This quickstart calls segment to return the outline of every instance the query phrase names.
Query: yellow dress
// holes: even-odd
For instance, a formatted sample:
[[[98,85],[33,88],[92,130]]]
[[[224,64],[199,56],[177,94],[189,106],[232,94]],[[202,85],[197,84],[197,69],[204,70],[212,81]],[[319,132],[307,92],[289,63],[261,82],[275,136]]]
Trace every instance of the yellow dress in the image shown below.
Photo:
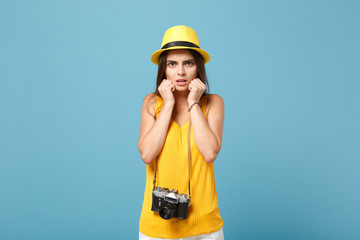
[[[146,166],[146,184],[142,209],[139,225],[139,231],[148,236],[154,238],[166,238],[170,239],[177,238],[181,238],[214,232],[222,229],[223,223],[218,206],[217,194],[215,185],[214,168],[214,163],[208,164],[200,152],[196,145],[191,126],[191,135],[190,139],[191,153],[191,200],[188,212],[187,219],[184,220],[174,217],[169,220],[165,220],[160,217],[158,213],[151,211],[153,183],[155,164],[155,160]],[[181,127],[171,119],[168,131],[162,151],[159,153],[157,163],[156,186],[165,187],[171,189],[175,188],[180,193],[184,193],[188,194],[189,179],[188,164],[188,122]],[[163,106],[163,100],[158,95],[155,110],[155,115],[157,118]],[[201,109],[206,119],[206,106],[207,94],[201,100]]]

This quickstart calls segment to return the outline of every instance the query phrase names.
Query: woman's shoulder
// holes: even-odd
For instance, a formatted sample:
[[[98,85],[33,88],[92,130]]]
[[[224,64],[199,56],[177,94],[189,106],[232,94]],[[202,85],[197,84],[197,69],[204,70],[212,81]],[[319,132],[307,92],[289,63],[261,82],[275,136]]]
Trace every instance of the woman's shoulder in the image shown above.
[[[157,95],[153,92],[151,92],[144,97],[143,102],[143,108],[145,108],[148,113],[149,114],[154,117],[155,117],[155,109],[157,101]]]
[[[207,105],[219,104],[223,104],[223,102],[224,102],[222,97],[220,95],[216,94],[207,94]]]
[[[224,108],[224,103],[223,99],[220,95],[216,94],[207,94],[206,106],[206,110],[207,116],[211,109],[216,109],[216,111],[217,111]]]
[[[157,97],[156,93],[152,92],[150,93],[146,95],[145,94],[144,101],[145,102],[149,102],[147,101],[155,102],[156,104]]]

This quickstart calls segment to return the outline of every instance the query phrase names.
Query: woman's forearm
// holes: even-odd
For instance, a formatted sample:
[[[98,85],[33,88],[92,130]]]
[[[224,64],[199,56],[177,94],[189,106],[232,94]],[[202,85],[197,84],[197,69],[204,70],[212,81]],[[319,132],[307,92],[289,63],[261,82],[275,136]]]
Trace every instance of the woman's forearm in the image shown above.
[[[165,141],[169,125],[171,118],[174,105],[172,103],[168,105],[164,105],[157,118],[153,126],[150,131],[146,134],[139,145],[139,149],[141,156],[142,160],[147,164],[151,163],[158,154],[162,148]]]
[[[220,150],[221,146],[220,142],[215,134],[211,129],[205,118],[201,109],[199,105],[194,105],[190,112],[191,121],[192,123],[194,136],[196,144],[200,152],[205,159],[206,162],[210,163],[214,162]]]

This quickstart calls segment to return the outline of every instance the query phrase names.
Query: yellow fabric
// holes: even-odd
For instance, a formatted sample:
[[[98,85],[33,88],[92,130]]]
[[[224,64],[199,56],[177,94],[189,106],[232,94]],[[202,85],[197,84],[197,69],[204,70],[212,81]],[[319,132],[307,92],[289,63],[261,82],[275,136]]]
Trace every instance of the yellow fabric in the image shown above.
[[[146,184],[143,205],[139,225],[139,231],[148,236],[154,238],[165,238],[170,239],[177,238],[181,238],[214,232],[222,228],[223,222],[219,212],[217,194],[215,185],[214,168],[214,163],[208,164],[201,154],[196,145],[192,129],[190,141],[191,147],[191,202],[188,211],[188,215],[186,220],[184,220],[174,217],[169,220],[165,220],[160,217],[158,213],[151,211],[154,170],[155,166],[155,160],[146,166]],[[187,138],[189,121],[182,126],[171,120],[169,127],[167,136],[162,151],[158,154],[157,169],[157,186],[178,189],[179,193],[188,193],[189,174],[188,173],[188,145]],[[155,110],[156,118],[164,104],[162,100],[158,95]],[[206,119],[206,101],[208,94],[201,99],[201,108]]]
[[[204,50],[200,48],[200,45],[198,37],[196,33],[192,28],[183,25],[179,25],[170,28],[165,32],[161,46],[161,49],[154,52],[151,57],[151,61],[156,64],[158,65],[159,57],[161,53],[168,50],[177,49],[192,49],[200,53],[202,56],[204,60],[204,64],[205,64],[210,61],[210,55]],[[198,47],[177,46],[162,48],[167,44],[172,42],[176,42],[177,41],[183,41],[187,42],[192,43],[198,46]]]
[[[163,40],[161,46],[162,47],[168,43],[174,41],[185,41],[193,43],[200,47],[200,43],[197,35],[195,31],[191,28],[183,25],[178,25],[180,26],[175,26],[170,28],[165,32]]]

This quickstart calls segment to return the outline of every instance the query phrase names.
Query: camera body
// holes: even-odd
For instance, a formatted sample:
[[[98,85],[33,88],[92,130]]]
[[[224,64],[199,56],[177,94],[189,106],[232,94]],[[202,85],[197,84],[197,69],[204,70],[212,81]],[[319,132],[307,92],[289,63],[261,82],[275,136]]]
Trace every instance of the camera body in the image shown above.
[[[176,217],[182,219],[186,219],[187,217],[188,208],[190,204],[190,198],[185,194],[179,194],[176,189],[169,190],[168,188],[157,187],[153,189],[152,198],[152,206],[151,210],[158,213],[162,218],[167,220],[173,218],[171,217]]]

